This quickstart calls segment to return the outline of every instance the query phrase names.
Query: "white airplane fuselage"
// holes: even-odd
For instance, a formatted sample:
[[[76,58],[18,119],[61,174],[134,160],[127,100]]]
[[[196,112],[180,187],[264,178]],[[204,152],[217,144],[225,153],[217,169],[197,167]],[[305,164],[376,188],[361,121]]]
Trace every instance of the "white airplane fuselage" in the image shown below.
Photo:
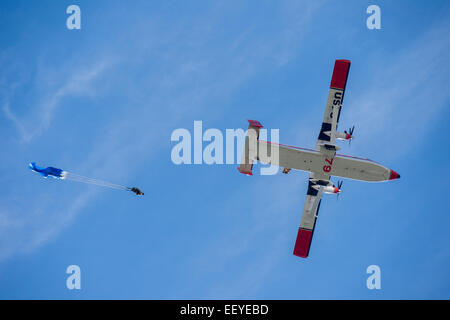
[[[282,167],[312,172],[319,180],[321,176],[332,176],[345,178],[362,181],[374,182],[378,182],[396,179],[400,177],[396,172],[386,167],[371,160],[367,159],[337,154],[333,157],[328,157],[320,151],[271,143],[263,140],[258,140],[259,151],[263,148],[269,149],[278,148],[279,157],[270,157],[274,152],[258,152],[259,161],[263,163],[269,163]]]

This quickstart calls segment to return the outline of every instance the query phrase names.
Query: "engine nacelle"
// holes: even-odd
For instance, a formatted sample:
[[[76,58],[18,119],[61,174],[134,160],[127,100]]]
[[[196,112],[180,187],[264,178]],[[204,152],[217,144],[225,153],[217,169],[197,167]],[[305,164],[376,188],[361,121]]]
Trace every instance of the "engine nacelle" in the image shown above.
[[[330,186],[324,187],[323,192],[329,194],[337,194],[342,191],[341,190],[333,185],[334,186]]]
[[[337,138],[335,139],[342,140],[349,140],[353,138],[352,135],[347,132],[336,132],[335,137]]]
[[[333,185],[323,186],[317,185],[312,186],[314,189],[319,190],[321,188],[323,189],[323,193],[330,194],[337,194],[341,192],[341,190]]]

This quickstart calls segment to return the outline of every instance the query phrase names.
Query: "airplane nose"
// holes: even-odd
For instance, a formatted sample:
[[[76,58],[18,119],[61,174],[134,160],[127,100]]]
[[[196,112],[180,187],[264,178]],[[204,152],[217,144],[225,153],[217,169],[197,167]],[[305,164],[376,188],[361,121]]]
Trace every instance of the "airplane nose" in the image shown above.
[[[391,169],[390,173],[390,177],[389,180],[392,180],[400,178],[400,175],[398,173]]]

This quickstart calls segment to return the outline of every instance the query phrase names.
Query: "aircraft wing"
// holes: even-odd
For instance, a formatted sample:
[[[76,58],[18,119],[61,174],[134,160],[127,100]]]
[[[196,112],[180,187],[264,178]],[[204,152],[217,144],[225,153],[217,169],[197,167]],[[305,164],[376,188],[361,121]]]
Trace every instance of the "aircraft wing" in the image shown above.
[[[307,194],[301,219],[300,226],[298,232],[293,254],[300,257],[304,258],[308,257],[309,250],[310,248],[316,220],[320,206],[322,193],[323,191],[323,186],[320,185],[321,181],[316,182],[310,179],[309,181]],[[329,181],[324,181],[321,183],[325,184]]]
[[[331,81],[330,88],[325,111],[321,129],[316,146],[317,150],[321,144],[329,144],[334,145],[335,141],[335,136],[339,119],[341,109],[345,91],[346,84],[350,66],[350,60],[336,60],[335,63]]]

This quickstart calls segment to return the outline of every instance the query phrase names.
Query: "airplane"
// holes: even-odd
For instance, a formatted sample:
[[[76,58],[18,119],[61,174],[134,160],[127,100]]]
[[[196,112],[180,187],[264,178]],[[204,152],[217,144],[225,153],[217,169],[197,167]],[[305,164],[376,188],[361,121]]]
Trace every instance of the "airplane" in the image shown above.
[[[345,91],[351,61],[347,60],[336,60],[334,66],[324,117],[316,145],[314,150],[273,143],[267,141],[259,140],[259,131],[263,127],[259,121],[253,120],[248,120],[249,124],[240,166],[238,170],[243,174],[252,175],[253,162],[258,161],[262,163],[275,165],[283,168],[282,172],[288,174],[292,169],[310,172],[307,194],[293,251],[294,255],[303,258],[308,257],[322,196],[324,194],[332,194],[339,195],[341,191],[342,181],[336,186],[329,180],[332,176],[362,181],[377,182],[393,180],[401,178],[397,172],[369,159],[343,155],[336,152],[341,148],[335,144],[336,140],[351,141],[353,138],[354,126],[348,131],[338,132],[337,129]],[[272,154],[278,154],[278,158],[268,156],[270,148]]]

